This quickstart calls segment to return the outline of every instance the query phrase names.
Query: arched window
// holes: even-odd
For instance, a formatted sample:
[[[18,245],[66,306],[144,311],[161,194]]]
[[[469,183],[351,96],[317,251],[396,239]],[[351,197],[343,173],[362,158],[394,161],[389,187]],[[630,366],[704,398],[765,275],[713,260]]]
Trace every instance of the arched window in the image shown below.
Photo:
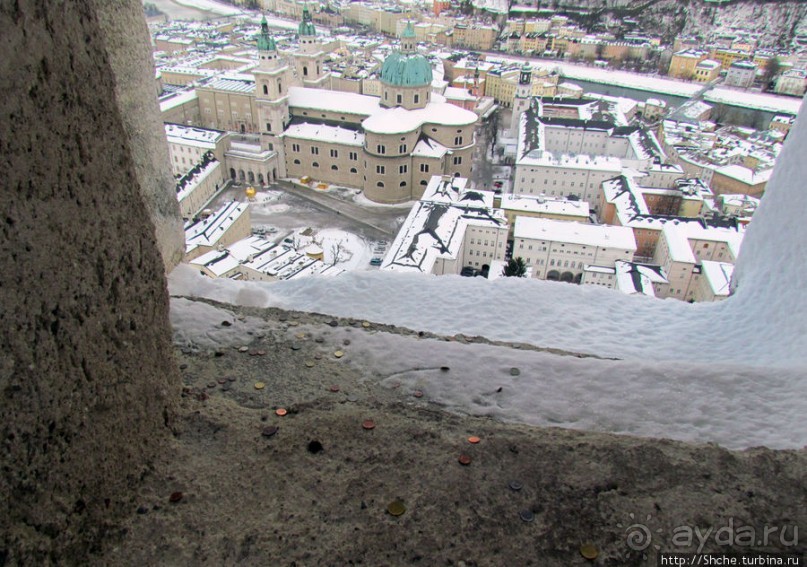
[[[268,87],[265,83],[263,86],[263,93],[264,95],[268,95]]]
[[[427,181],[425,179],[420,181],[420,185],[425,186],[427,185]]]
[[[384,183],[380,181],[378,182],[377,183],[377,187],[382,188],[384,188]]]
[[[331,168],[331,170],[336,171],[338,171],[338,167],[336,165],[332,165]]]
[[[406,181],[401,181],[400,183],[400,187],[405,187],[406,185]]]
[[[350,168],[350,173],[356,174],[357,173],[358,173],[357,169],[354,167],[355,168]]]
[[[319,166],[318,162],[313,162],[312,165],[312,167],[318,168]]]
[[[303,75],[307,77],[308,75],[308,70],[307,66],[304,66],[303,69]]]
[[[293,162],[295,165],[300,165],[300,163],[301,163],[299,159],[294,159]]]

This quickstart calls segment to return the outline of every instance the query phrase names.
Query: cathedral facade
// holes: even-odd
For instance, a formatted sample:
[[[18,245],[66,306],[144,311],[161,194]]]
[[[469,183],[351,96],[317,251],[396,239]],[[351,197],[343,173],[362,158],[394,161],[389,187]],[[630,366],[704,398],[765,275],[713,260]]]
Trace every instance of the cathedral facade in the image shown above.
[[[299,32],[301,48],[295,58],[296,73],[281,56],[264,20],[258,40],[259,63],[254,72],[254,95],[262,148],[272,162],[269,168],[277,174],[266,178],[287,177],[298,178],[306,176],[327,183],[361,188],[370,200],[385,203],[396,203],[419,199],[432,175],[470,176],[474,146],[475,113],[447,103],[441,95],[432,92],[432,71],[429,61],[417,52],[413,27],[409,24],[402,35],[400,48],[389,55],[382,66],[380,80],[382,87],[381,97],[320,89],[327,81],[323,63],[324,56],[313,25],[304,13]]]

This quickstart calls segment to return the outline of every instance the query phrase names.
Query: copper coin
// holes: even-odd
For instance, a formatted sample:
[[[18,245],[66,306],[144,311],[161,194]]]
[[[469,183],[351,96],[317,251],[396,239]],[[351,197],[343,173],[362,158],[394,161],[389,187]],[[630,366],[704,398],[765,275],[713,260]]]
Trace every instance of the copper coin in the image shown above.
[[[458,459],[459,463],[465,466],[469,465],[470,464],[472,460],[470,456],[463,454],[461,455],[460,455]]]
[[[585,543],[581,545],[580,550],[581,555],[586,559],[590,560],[594,560],[598,557],[599,551],[593,543]]]
[[[278,408],[275,412],[277,416],[284,416],[288,413],[286,409],[282,408]]]
[[[339,385],[331,385],[329,389],[330,391],[336,393],[337,391],[338,393],[340,389]]]
[[[370,430],[375,428],[375,424],[373,420],[368,419],[368,420],[363,421],[362,426],[365,430]]]
[[[391,502],[390,502],[387,508],[388,512],[393,516],[400,516],[404,514],[406,510],[406,508],[402,501],[397,499]]]
[[[471,436],[468,438],[468,442],[472,444],[478,444],[481,440],[479,437],[475,436]]]
[[[413,392],[413,396],[417,398],[422,398],[424,394],[421,390],[417,390]]]
[[[170,494],[169,498],[169,502],[173,503],[177,503],[181,501],[183,497],[183,493],[181,491],[177,491]]]

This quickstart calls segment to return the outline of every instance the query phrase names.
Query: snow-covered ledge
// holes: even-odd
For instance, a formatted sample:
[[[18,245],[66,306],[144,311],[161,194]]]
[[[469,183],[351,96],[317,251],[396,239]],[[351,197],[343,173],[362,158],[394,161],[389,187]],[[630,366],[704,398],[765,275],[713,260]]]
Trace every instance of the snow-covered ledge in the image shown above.
[[[568,357],[548,356],[541,360],[542,371],[560,370],[568,377],[565,397],[562,381],[552,382],[552,406],[541,409],[542,389],[531,389],[531,401],[521,410],[497,414],[475,406],[470,396],[447,394],[443,402],[452,407],[526,422],[718,442],[733,447],[764,444],[770,447],[802,447],[807,441],[801,417],[807,413],[807,380],[802,377],[807,365],[807,285],[807,226],[801,213],[807,210],[807,113],[801,113],[787,139],[762,203],[746,235],[734,274],[736,294],[721,303],[696,304],[623,295],[609,290],[551,282],[502,278],[492,281],[454,276],[428,276],[374,272],[352,273],[333,279],[308,279],[275,283],[237,282],[205,278],[185,266],[174,271],[168,280],[172,295],[207,297],[234,304],[274,307],[365,319],[446,335],[467,334],[613,359],[569,365]],[[580,421],[580,405],[593,414]],[[542,419],[551,409],[553,420]],[[596,381],[598,388],[586,388]]]

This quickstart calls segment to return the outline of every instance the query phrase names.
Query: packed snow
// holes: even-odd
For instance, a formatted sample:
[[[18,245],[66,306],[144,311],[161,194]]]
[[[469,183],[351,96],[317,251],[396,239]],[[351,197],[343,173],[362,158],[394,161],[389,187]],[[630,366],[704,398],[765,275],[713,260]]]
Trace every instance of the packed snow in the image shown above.
[[[168,277],[171,295],[207,297],[230,303],[308,311],[388,323],[447,336],[460,334],[566,351],[570,356],[534,352],[510,347],[462,346],[453,343],[389,337],[357,341],[347,358],[388,379],[428,389],[434,400],[452,409],[489,415],[508,420],[698,441],[714,441],[730,447],[803,447],[807,442],[802,416],[807,415],[807,332],[804,251],[807,229],[800,213],[807,208],[807,192],[802,191],[807,165],[800,153],[807,144],[807,117],[800,115],[783,148],[765,195],[747,232],[734,272],[735,294],[720,303],[699,304],[626,295],[600,288],[514,278],[487,279],[360,271],[329,279],[312,278],[270,284],[209,279],[182,265]],[[449,373],[415,370],[450,365]],[[521,368],[518,379],[501,373],[511,367]],[[578,354],[617,359],[577,358]]]

